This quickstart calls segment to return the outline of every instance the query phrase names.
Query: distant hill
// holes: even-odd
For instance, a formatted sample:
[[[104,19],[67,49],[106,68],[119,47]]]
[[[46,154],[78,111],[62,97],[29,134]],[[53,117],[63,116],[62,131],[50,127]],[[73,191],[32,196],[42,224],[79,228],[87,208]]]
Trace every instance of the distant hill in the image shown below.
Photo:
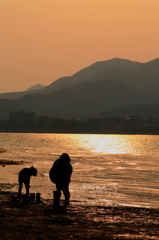
[[[0,94],[0,99],[17,99],[22,96],[26,94],[28,90],[33,90],[32,93],[41,93],[46,94],[51,93],[66,87],[72,88],[84,82],[99,81],[103,79],[107,79],[116,81],[120,81],[125,83],[131,87],[144,91],[147,93],[157,96],[159,96],[159,58],[158,58],[146,63],[141,63],[119,58],[115,58],[110,60],[97,62],[79,71],[73,75],[68,77],[63,77],[58,79],[49,85],[39,89],[32,87],[25,92],[15,93],[8,93]]]
[[[131,70],[138,66],[142,65],[142,63],[136,62],[129,60],[117,58],[115,58],[110,60],[104,61],[100,61],[93,64],[79,71],[73,75],[68,77],[63,77],[58,79],[49,85],[43,88],[34,90],[35,91],[31,93],[42,93],[47,94],[61,89],[65,87],[73,87],[83,82],[89,81],[88,79],[106,69],[113,68],[118,68],[122,70]],[[27,91],[21,92],[6,93],[0,94],[0,99],[17,99],[22,96],[27,94],[28,89]]]
[[[138,104],[150,105],[159,105],[159,101],[154,97],[138,90],[131,88],[125,84],[121,82],[115,82],[111,80],[106,80],[104,79],[100,81],[82,83],[71,89],[67,88],[54,92],[50,94],[28,94],[16,100],[0,100],[0,115],[2,119],[8,117],[9,111],[14,111],[20,109],[25,109],[25,111],[35,111],[39,115],[47,115],[51,117],[64,117],[69,115],[73,118],[76,118],[76,116],[94,117],[102,112],[111,110],[111,109],[127,107]]]
[[[25,91],[22,92],[16,92],[2,93],[0,95],[0,99],[6,99],[15,100],[29,93]]]
[[[26,90],[27,91],[40,90],[44,88],[44,86],[40,84],[37,84],[31,87]]]
[[[146,63],[140,65],[133,69],[133,71],[141,75],[158,75],[159,73],[159,58],[155,59]]]
[[[40,84],[36,84],[38,85],[35,85],[29,88],[25,91],[21,92],[14,92],[4,93],[0,94],[0,99],[13,99],[15,100],[29,93],[35,93],[39,90],[43,90],[41,89],[45,87],[44,86]]]
[[[64,77],[60,78],[48,86],[44,88],[41,92],[44,93],[50,93],[57,90],[61,89],[64,87],[73,87],[83,82],[85,82],[89,81],[90,78],[97,74],[106,69],[114,68],[118,68],[124,70],[131,70],[141,65],[142,63],[130,61],[130,60],[123,59],[117,58],[115,58],[110,60],[104,61],[100,61],[95,63],[90,66],[83,69],[79,71],[73,75],[69,77]]]
[[[140,112],[140,115],[144,117],[146,106],[150,106],[157,111],[159,103],[159,58],[158,58],[146,63],[141,63],[123,59],[116,58],[107,61],[97,62],[81,70],[75,74],[69,77],[65,77],[58,79],[48,86],[36,85],[24,92],[0,94],[0,119],[8,117],[10,111],[16,111],[22,108],[26,111],[35,111],[39,115],[47,115],[53,117],[79,118],[80,117],[93,117],[101,114],[101,116],[115,115],[126,114],[130,111],[129,115],[132,114],[134,105],[138,106],[134,112],[136,111]],[[147,111],[147,116],[154,116],[151,111]]]
[[[128,118],[159,118],[159,105],[148,105],[138,104],[140,105],[135,105],[128,107],[121,108],[115,109],[110,110],[99,114],[96,116],[94,117],[99,118],[116,117],[118,117],[123,118],[121,117]]]

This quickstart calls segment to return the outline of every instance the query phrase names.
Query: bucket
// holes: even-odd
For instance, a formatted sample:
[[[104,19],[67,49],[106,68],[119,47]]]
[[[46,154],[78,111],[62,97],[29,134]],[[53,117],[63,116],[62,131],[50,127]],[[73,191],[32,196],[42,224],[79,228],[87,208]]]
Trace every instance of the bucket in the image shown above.
[[[36,193],[36,200],[37,202],[41,202],[41,198],[40,193]]]
[[[16,202],[17,200],[17,193],[10,193],[11,201],[12,202]]]
[[[30,201],[30,199],[29,195],[22,195],[22,202],[24,205],[28,205]]]
[[[30,193],[30,200],[32,203],[35,199],[35,193]]]

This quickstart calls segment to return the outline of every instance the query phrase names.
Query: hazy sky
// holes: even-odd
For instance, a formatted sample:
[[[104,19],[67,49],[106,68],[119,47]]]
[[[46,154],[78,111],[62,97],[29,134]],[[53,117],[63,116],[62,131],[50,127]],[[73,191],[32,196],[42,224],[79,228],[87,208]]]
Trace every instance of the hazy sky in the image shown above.
[[[49,85],[60,77],[72,75],[83,68],[88,66],[98,61],[103,61],[118,57],[141,62],[147,62],[159,57],[159,0],[0,0],[0,93],[7,92],[23,91],[36,84]]]

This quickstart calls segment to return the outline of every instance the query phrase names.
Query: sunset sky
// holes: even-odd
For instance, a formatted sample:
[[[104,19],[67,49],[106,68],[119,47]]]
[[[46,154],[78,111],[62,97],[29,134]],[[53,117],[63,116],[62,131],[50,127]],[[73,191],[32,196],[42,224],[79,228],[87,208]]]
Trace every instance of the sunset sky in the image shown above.
[[[59,78],[65,76],[70,76],[85,67],[89,66],[95,62],[108,60],[117,57],[142,62],[147,62],[159,57],[159,0],[0,0],[0,93],[7,92],[15,92],[24,91],[28,88],[36,84],[48,85]]]

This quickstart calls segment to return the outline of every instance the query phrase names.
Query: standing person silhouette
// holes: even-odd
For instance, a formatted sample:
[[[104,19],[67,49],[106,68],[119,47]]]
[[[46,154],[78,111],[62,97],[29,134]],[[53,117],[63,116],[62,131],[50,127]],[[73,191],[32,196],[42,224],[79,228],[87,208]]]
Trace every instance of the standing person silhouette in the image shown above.
[[[54,194],[54,206],[58,206],[60,202],[61,192],[62,191],[64,195],[65,199],[65,206],[69,205],[70,200],[70,196],[69,185],[71,179],[71,175],[73,170],[71,163],[70,164],[71,160],[68,154],[67,153],[63,153],[60,157],[60,158],[55,161],[49,173],[50,179],[52,182],[56,184],[56,189],[57,191],[53,193],[55,194],[56,192],[56,197]]]
[[[24,168],[19,172],[19,176],[18,180],[19,184],[18,197],[19,200],[21,200],[21,194],[23,183],[25,184],[26,191],[26,195],[30,196],[29,195],[30,181],[31,176],[36,176],[37,174],[37,169],[32,166],[31,168]]]

